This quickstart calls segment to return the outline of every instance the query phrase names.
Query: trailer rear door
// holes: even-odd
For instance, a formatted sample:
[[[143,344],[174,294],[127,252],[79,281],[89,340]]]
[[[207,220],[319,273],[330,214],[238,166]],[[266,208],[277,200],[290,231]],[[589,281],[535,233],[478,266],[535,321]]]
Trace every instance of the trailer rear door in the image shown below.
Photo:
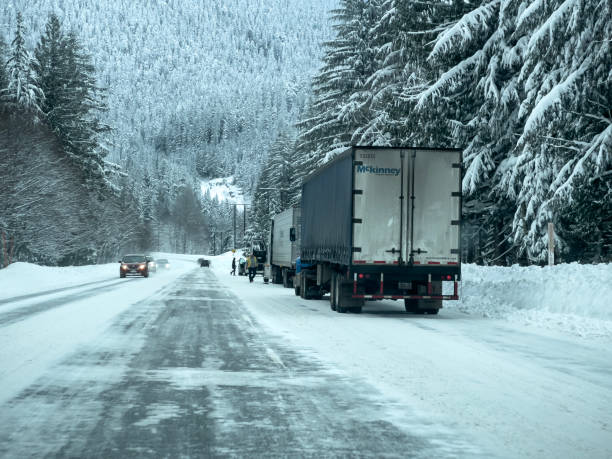
[[[401,149],[362,149],[356,148],[354,157],[353,256],[353,264],[392,264],[398,262],[403,248],[402,226],[403,214],[401,194],[404,186],[403,179],[405,173]]]
[[[459,262],[461,203],[461,153],[456,150],[416,150],[407,152],[408,178],[410,190],[410,199],[406,199],[409,212],[406,247],[409,247],[415,263],[426,264],[455,264]],[[410,202],[414,202],[414,209],[410,208]]]

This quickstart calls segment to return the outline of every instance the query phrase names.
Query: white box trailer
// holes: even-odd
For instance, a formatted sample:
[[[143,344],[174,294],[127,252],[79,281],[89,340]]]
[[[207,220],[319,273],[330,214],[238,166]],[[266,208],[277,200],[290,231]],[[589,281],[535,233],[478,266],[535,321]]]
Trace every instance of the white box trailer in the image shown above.
[[[269,249],[268,255],[269,277],[273,283],[282,284],[286,287],[293,287],[293,278],[295,274],[295,267],[296,259],[299,254],[299,249],[301,228],[300,211],[300,207],[292,207],[276,215],[272,219],[268,245]]]
[[[343,313],[348,309],[360,311],[364,300],[389,299],[404,299],[406,311],[436,314],[442,306],[442,300],[457,300],[457,283],[460,279],[461,169],[461,151],[453,149],[366,147],[353,147],[305,179],[302,188],[302,227],[301,262],[310,266],[300,274],[296,292],[305,297],[319,297],[329,291],[331,308]],[[442,295],[442,281],[455,282],[453,295]]]

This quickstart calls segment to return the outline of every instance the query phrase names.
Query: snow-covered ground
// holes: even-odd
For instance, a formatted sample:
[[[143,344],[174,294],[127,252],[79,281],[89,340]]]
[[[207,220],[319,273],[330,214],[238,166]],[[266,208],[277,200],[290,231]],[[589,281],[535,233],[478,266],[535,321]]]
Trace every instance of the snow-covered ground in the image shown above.
[[[165,287],[171,284],[180,276],[196,267],[196,257],[166,254],[171,263],[171,269],[164,271],[160,270],[146,279],[142,278],[119,279],[119,264],[62,268],[42,267],[26,263],[16,263],[0,271],[0,324],[4,325],[0,333],[0,405],[31,384],[48,369],[82,344],[92,341],[103,332],[115,318],[133,304],[162,294]],[[9,298],[24,297],[18,301],[8,302]],[[27,315],[27,320],[18,320]],[[158,258],[164,254],[157,254]]]
[[[71,267],[48,267],[27,263],[17,262],[0,271],[0,300],[17,296],[34,294],[43,291],[51,290],[78,285],[85,283],[107,280],[116,278],[119,269],[118,264],[112,264]]]
[[[203,194],[208,196],[212,199],[216,199],[220,202],[227,202],[231,204],[249,204],[249,202],[243,194],[241,189],[235,185],[235,180],[233,176],[230,177],[218,178],[210,180],[205,180],[201,181],[201,189]]]
[[[337,369],[359,384],[366,383],[398,407],[404,406],[431,422],[433,433],[437,424],[448,426],[473,439],[487,451],[497,451],[501,457],[612,457],[612,265],[561,265],[550,268],[497,268],[464,265],[460,302],[447,302],[438,316],[420,316],[405,314],[402,303],[389,301],[367,303],[362,314],[339,314],[331,311],[327,299],[307,301],[295,296],[292,289],[263,283],[260,276],[251,285],[246,277],[230,276],[231,253],[212,258],[212,268],[219,280],[241,298],[251,317],[244,316],[245,321],[256,323],[294,348]],[[161,296],[177,278],[196,268],[197,256],[167,255],[173,267],[147,279],[118,279],[118,264],[68,268],[46,268],[20,263],[0,271],[0,405],[20,393],[78,347],[95,340],[132,304]]]
[[[270,331],[361,381],[365,381],[393,400],[410,407],[426,418],[455,426],[459,430],[476,437],[479,443],[503,457],[571,457],[612,458],[612,293],[612,266],[563,265],[552,268],[491,268],[465,265],[461,302],[447,302],[438,316],[418,316],[405,314],[402,303],[389,301],[368,303],[361,315],[331,312],[328,300],[306,301],[294,296],[293,290],[276,285],[264,285],[260,276],[251,285],[245,277],[230,277],[231,254],[224,254],[212,263],[216,274],[227,286],[239,294],[256,320]]]

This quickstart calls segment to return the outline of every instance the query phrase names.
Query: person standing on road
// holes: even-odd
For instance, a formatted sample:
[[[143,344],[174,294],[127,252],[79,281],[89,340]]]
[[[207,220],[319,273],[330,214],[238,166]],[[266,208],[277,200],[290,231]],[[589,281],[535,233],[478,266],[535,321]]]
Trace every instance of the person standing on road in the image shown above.
[[[257,259],[253,253],[251,253],[248,258],[247,261],[247,266],[249,274],[249,280],[252,284],[254,278],[256,274],[257,266]]]
[[[235,257],[233,257],[232,262],[232,269],[230,274],[234,276],[236,275],[236,261]]]

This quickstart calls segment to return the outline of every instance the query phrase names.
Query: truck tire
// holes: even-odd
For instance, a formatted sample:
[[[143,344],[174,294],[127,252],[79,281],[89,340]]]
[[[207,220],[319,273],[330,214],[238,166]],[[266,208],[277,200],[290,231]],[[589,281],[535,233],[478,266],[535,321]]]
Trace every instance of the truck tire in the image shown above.
[[[353,290],[353,282],[349,281],[345,281],[341,275],[338,275],[336,283],[336,311],[340,313],[344,313],[348,311],[355,312],[361,312],[361,309],[364,304],[364,299],[352,298]]]
[[[271,271],[271,280],[273,284],[278,284],[282,282],[280,268],[276,267],[277,266],[272,266]]]
[[[290,277],[286,268],[282,268],[282,274],[281,272],[282,278],[282,283],[284,288],[289,288],[291,287],[290,282]]]
[[[330,307],[332,311],[336,311],[336,284],[337,274],[334,272],[332,272],[330,282]]]
[[[307,281],[306,276],[304,271],[300,276],[300,297],[303,299],[309,299],[307,296]]]
[[[343,297],[342,284],[342,279],[340,276],[336,276],[335,289],[335,295],[336,311],[339,313],[346,313],[347,311],[345,305],[344,307],[346,301]]]
[[[296,296],[300,296],[300,277],[302,276],[298,276],[297,273],[293,278],[293,282],[294,292]]]

